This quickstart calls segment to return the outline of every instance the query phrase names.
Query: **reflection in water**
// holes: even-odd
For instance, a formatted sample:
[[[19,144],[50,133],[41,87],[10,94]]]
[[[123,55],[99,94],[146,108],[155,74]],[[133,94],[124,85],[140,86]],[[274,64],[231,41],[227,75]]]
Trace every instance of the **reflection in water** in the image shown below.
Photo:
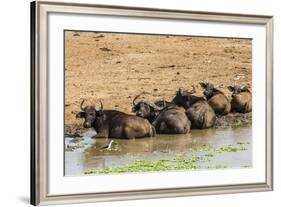
[[[217,149],[230,144],[235,145],[239,142],[251,142],[247,147],[248,151],[218,154],[207,164],[212,165],[225,165],[228,167],[238,167],[251,166],[252,162],[252,151],[251,147],[252,143],[252,129],[250,125],[246,127],[243,127],[220,129],[192,130],[191,134],[181,135],[157,135],[156,137],[131,140],[121,139],[114,139],[114,144],[112,150],[101,149],[101,146],[109,143],[111,139],[105,139],[101,138],[95,139],[94,144],[84,152],[84,150],[79,150],[71,152],[65,152],[65,175],[72,175],[83,174],[84,171],[91,169],[107,169],[113,167],[134,162],[137,159],[159,160],[165,156],[171,157],[177,153],[185,151],[191,148],[195,149],[210,145]]]

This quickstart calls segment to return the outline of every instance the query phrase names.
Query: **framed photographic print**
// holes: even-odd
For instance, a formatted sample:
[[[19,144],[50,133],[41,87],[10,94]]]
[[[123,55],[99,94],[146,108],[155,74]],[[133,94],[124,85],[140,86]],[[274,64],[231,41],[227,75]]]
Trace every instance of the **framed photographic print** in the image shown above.
[[[243,192],[264,191],[273,190],[273,78],[273,32],[273,16],[203,12],[178,10],[164,10],[152,8],[140,8],[37,1],[31,3],[31,186],[31,201],[32,205],[108,201]]]

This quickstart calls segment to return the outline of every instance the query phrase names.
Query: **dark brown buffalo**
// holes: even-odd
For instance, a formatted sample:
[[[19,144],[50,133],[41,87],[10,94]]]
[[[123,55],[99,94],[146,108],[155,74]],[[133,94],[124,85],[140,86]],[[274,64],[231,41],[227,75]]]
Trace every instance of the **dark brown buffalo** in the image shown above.
[[[101,101],[101,107],[98,111],[94,106],[89,106],[83,107],[84,100],[80,105],[81,111],[75,116],[78,118],[84,118],[85,120],[83,125],[85,128],[89,128],[93,127],[97,133],[96,137],[113,138],[126,138],[130,139],[134,138],[151,137],[155,136],[155,129],[147,120],[137,116],[133,115],[129,115],[125,113],[119,111],[111,110],[103,110],[103,106]]]
[[[216,115],[225,115],[229,113],[231,109],[231,104],[229,100],[225,94],[221,91],[214,87],[215,86],[211,83],[205,82],[200,82],[201,87],[204,88],[204,92],[203,93],[206,97],[209,104],[214,110]]]
[[[229,86],[228,89],[232,92],[231,111],[236,112],[243,113],[247,113],[252,111],[252,94],[248,87],[244,86]]]
[[[176,93],[176,95],[173,101],[176,105],[183,107],[186,109],[186,113],[188,117],[191,122],[191,128],[196,129],[202,129],[211,127],[214,125],[216,118],[215,112],[212,108],[203,97],[198,97],[191,94],[195,93],[195,89],[193,86],[193,91],[188,91],[181,89],[179,89]]]
[[[134,99],[133,103],[132,112],[136,113],[136,115],[149,120],[156,129],[156,132],[160,134],[185,134],[189,132],[191,124],[185,113],[185,109],[181,107],[175,106],[177,105],[169,106],[158,106],[154,103],[151,103],[147,101],[141,100],[137,102],[135,100],[139,97],[138,96]]]

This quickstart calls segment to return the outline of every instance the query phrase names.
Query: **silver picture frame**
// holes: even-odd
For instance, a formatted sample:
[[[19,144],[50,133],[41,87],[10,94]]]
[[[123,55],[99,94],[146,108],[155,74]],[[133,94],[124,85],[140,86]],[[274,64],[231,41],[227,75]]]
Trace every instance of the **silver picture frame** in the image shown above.
[[[160,198],[214,194],[237,193],[247,192],[268,191],[273,190],[273,16],[220,13],[205,12],[197,11],[171,10],[163,9],[99,5],[36,1],[31,3],[31,204],[36,205],[59,204],[109,201],[139,199]],[[265,182],[261,183],[234,185],[223,185],[200,187],[190,187],[150,190],[112,192],[79,194],[51,195],[48,192],[48,151],[52,149],[48,149],[48,86],[48,13],[77,14],[98,14],[114,16],[143,17],[158,18],[180,20],[197,20],[211,22],[221,22],[243,24],[250,24],[261,25],[265,27],[266,33],[266,111],[266,141],[265,145],[266,149],[266,174]]]

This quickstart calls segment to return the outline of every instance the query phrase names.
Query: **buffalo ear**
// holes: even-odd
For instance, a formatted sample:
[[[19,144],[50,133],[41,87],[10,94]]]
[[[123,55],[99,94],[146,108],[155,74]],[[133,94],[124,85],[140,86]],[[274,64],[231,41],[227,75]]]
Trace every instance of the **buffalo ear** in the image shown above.
[[[233,86],[229,86],[227,87],[229,91],[233,92],[234,91],[234,87]]]
[[[241,91],[244,92],[250,91],[249,90],[247,86],[243,86],[242,88],[241,86]]]
[[[202,88],[206,88],[207,86],[208,85],[204,82],[199,82],[199,83]]]
[[[80,112],[76,114],[76,118],[85,118],[85,112]]]
[[[180,95],[183,95],[183,89],[181,88],[179,88],[177,93]]]

